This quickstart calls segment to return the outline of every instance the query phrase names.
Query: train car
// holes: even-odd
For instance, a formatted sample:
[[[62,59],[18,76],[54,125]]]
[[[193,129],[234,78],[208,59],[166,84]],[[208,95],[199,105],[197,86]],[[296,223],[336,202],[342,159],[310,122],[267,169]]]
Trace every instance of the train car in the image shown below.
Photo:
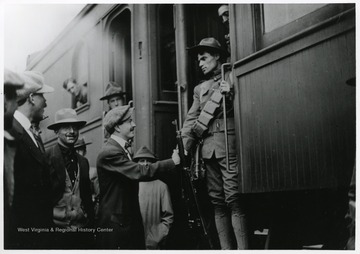
[[[346,194],[355,161],[355,88],[346,84],[355,77],[355,4],[250,4],[229,4],[229,30],[231,54],[229,59],[235,86],[235,121],[239,167],[239,192],[246,196],[251,231],[268,229],[266,244],[253,240],[254,248],[303,248],[307,245],[322,244],[324,248],[338,249],[346,237],[341,227],[347,201]],[[216,37],[224,46],[226,30],[218,15],[219,4],[88,4],[46,49],[32,57],[26,69],[41,71],[47,83],[55,88],[55,93],[47,95],[48,105],[46,111],[49,117],[40,124],[44,127],[54,122],[54,114],[59,108],[72,107],[88,124],[79,132],[93,142],[88,148],[88,158],[92,167],[96,166],[96,157],[104,141],[102,122],[103,113],[108,110],[106,103],[99,100],[104,94],[107,83],[113,81],[118,82],[126,93],[124,104],[132,100],[136,109],[135,119],[137,124],[134,148],[146,145],[161,158],[168,158],[176,144],[176,134],[172,120],[179,119],[181,123],[192,102],[192,91],[201,78],[195,59],[189,57],[187,48],[196,44],[204,37]],[[78,105],[76,99],[62,87],[64,80],[70,77],[75,78],[79,84],[87,89],[87,101]],[[48,148],[56,142],[55,133],[44,129],[43,137]],[[184,243],[174,241],[173,248],[182,249],[187,248]]]

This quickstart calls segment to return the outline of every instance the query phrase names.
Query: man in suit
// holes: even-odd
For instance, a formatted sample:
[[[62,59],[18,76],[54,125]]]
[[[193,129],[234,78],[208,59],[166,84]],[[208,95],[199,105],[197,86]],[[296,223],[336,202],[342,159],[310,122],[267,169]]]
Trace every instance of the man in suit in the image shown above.
[[[11,238],[10,234],[11,232],[10,230],[11,210],[14,188],[14,160],[16,149],[16,140],[11,135],[8,131],[11,129],[13,120],[13,115],[17,107],[17,97],[16,90],[21,89],[24,85],[24,81],[23,77],[19,74],[6,69],[4,71],[4,175],[4,240],[4,244],[5,248],[9,248],[9,241]]]
[[[11,213],[13,219],[11,222],[14,233],[9,248],[22,249],[32,249],[47,248],[49,243],[47,230],[52,226],[52,208],[50,196],[51,192],[50,177],[50,169],[43,150],[43,145],[41,139],[35,135],[30,123],[43,118],[43,113],[46,106],[46,101],[43,95],[54,91],[54,89],[46,85],[42,74],[34,71],[27,71],[24,73],[25,81],[24,88],[17,91],[18,101],[18,108],[14,114],[13,128],[10,133],[17,141],[14,163],[14,192]],[[42,229],[41,233],[34,232],[33,229]]]
[[[47,128],[54,131],[57,136],[57,144],[46,151],[48,157],[52,167],[51,178],[52,187],[53,215],[53,221],[57,228],[64,229],[64,232],[53,233],[56,237],[54,243],[53,248],[58,249],[89,249],[93,247],[94,234],[92,230],[94,215],[91,190],[91,185],[89,175],[89,163],[87,159],[76,152],[74,146],[79,136],[79,129],[85,125],[86,121],[79,120],[75,110],[68,108],[58,110],[55,114],[55,123],[51,124]]]
[[[189,49],[191,54],[197,58],[205,79],[194,88],[193,103],[189,110],[182,129],[182,133],[185,150],[189,151],[195,147],[198,143],[202,143],[201,154],[206,167],[206,176],[208,193],[212,204],[214,208],[215,218],[215,222],[218,233],[220,244],[222,249],[235,249],[237,243],[237,249],[248,249],[248,242],[245,215],[243,204],[240,200],[240,196],[238,190],[238,165],[236,151],[232,95],[233,89],[228,81],[221,81],[221,67],[222,61],[228,54],[221,46],[219,42],[213,38],[204,38],[199,44]],[[227,129],[229,168],[227,168],[225,143],[225,122],[223,117],[222,94],[225,94],[227,122]],[[225,73],[225,79],[230,79],[229,73]],[[236,239],[236,245],[232,240],[234,234]]]
[[[98,247],[102,249],[145,249],[144,231],[138,199],[139,181],[149,181],[157,178],[164,172],[172,170],[181,162],[178,153],[174,150],[173,154],[171,159],[156,162],[152,164],[142,165],[132,161],[131,155],[127,150],[127,145],[128,141],[134,138],[135,125],[132,115],[134,109],[128,105],[114,108],[107,113],[104,119],[104,125],[106,129],[111,135],[99,153],[97,160],[97,166],[100,188],[100,198],[99,221],[97,229],[98,233]]]

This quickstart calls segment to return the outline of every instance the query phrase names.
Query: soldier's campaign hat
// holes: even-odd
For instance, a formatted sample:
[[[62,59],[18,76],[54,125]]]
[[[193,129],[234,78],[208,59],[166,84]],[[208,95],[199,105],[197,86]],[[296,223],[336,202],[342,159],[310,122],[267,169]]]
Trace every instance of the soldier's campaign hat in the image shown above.
[[[119,124],[121,124],[127,120],[132,116],[134,108],[129,105],[123,105],[125,106],[120,106],[110,110],[105,116],[103,121],[105,129],[111,134],[114,132],[114,127]]]
[[[79,120],[77,114],[75,110],[70,108],[59,109],[55,114],[55,123],[52,124],[47,127],[47,128],[51,130],[55,130],[59,128],[62,125],[67,124],[71,124],[75,125],[79,128],[83,127],[86,123],[86,121]]]
[[[107,85],[105,92],[105,96],[101,97],[100,100],[107,100],[114,96],[123,96],[125,93],[122,88],[119,84],[113,81],[110,81]]]
[[[84,137],[79,137],[74,146],[74,148],[77,148],[82,147],[88,145],[93,143],[88,141],[86,142]]]
[[[10,88],[19,89],[23,87],[25,82],[25,80],[23,76],[21,74],[17,73],[5,68],[4,71],[4,88]]]
[[[45,84],[45,81],[43,76],[40,72],[34,71],[24,71],[23,76],[25,81],[24,86],[22,89],[17,90],[18,101],[20,101],[26,98],[32,93],[34,93],[41,94],[54,92],[54,88],[51,87]]]
[[[210,38],[206,38],[202,39],[198,45],[188,48],[189,53],[193,55],[194,55],[204,50],[210,49],[210,50],[218,52],[220,55],[224,56],[228,56],[228,52],[222,48],[220,43],[214,38],[212,37],[208,37]]]
[[[133,157],[133,160],[136,162],[143,158],[146,159],[151,160],[149,161],[154,162],[158,160],[156,156],[145,146],[142,146],[136,153]]]

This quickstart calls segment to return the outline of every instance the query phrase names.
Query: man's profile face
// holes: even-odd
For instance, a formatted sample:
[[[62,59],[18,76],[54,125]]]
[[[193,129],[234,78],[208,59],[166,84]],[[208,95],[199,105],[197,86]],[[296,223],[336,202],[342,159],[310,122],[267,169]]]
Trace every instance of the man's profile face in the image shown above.
[[[123,138],[123,139],[127,141],[133,139],[135,135],[135,129],[136,125],[134,121],[133,122],[132,117],[129,118],[129,119],[124,122],[120,125],[118,125],[118,127]]]
[[[218,61],[220,57],[218,54],[212,55],[207,52],[203,52],[205,53],[199,53],[198,56],[199,67],[200,67],[204,75],[206,75],[210,73],[215,70],[218,65]]]
[[[57,131],[57,134],[59,143],[66,147],[73,147],[77,140],[79,135],[79,131],[77,126],[73,124],[62,124]]]
[[[29,96],[31,97],[33,104],[33,120],[36,122],[40,122],[44,117],[44,113],[46,106],[47,108],[46,100],[43,95],[44,94],[33,94]]]
[[[116,107],[124,105],[123,104],[123,100],[121,96],[120,95],[116,95],[114,96],[109,98],[108,101],[109,106],[110,110]]]

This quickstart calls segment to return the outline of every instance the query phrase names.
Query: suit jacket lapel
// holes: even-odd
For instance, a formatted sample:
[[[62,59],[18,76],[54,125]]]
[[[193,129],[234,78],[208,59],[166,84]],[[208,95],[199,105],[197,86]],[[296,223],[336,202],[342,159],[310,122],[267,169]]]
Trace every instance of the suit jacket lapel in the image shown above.
[[[124,156],[127,158],[128,158],[127,153],[125,150],[118,142],[111,138],[109,138],[108,141],[109,144],[116,147],[122,154]]]
[[[22,140],[24,144],[24,148],[29,150],[33,157],[41,163],[44,164],[46,164],[45,156],[35,144],[31,137],[30,136],[27,132],[16,119],[14,119],[13,124],[13,128],[16,132],[15,136],[18,140]]]

